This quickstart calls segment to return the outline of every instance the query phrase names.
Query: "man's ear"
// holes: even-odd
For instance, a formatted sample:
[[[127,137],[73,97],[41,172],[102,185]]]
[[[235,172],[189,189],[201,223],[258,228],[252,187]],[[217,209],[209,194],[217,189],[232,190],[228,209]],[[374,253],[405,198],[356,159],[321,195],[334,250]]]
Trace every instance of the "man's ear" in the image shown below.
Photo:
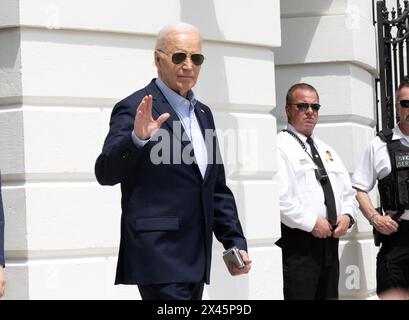
[[[399,103],[397,103],[395,109],[395,114],[397,118],[397,121],[401,120],[400,119],[399,107]]]
[[[290,114],[289,111],[290,106],[288,105],[286,105],[285,108],[286,114],[288,118]]]
[[[154,54],[154,59],[156,67],[160,66],[159,65],[160,59],[159,55],[157,51],[155,51]]]

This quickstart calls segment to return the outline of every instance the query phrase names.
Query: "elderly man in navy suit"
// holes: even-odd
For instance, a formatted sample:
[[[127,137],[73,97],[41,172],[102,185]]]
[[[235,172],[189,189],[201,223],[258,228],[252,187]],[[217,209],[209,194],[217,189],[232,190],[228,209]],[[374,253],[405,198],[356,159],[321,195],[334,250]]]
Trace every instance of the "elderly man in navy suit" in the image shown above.
[[[4,269],[5,265],[4,252],[4,214],[2,201],[1,188],[1,172],[0,174],[0,297],[4,296],[6,280],[5,282],[5,273]]]
[[[110,185],[121,184],[122,197],[121,237],[115,284],[136,284],[143,299],[201,299],[205,282],[209,284],[213,233],[226,249],[237,246],[245,267],[239,268],[230,262],[228,269],[232,275],[244,274],[250,270],[250,261],[247,252],[247,245],[238,216],[233,194],[226,185],[224,169],[218,148],[213,117],[210,109],[196,99],[191,89],[196,83],[204,58],[202,54],[201,37],[196,27],[183,23],[162,28],[158,35],[154,55],[159,78],[154,79],[144,88],[132,94],[117,104],[112,111],[109,131],[101,153],[96,162],[95,173],[100,185]]]

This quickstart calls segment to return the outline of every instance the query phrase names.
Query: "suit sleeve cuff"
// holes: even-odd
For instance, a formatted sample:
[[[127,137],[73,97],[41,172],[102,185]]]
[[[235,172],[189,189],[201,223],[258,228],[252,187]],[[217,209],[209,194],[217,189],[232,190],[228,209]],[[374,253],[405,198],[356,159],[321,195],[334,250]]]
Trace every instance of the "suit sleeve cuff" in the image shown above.
[[[143,148],[146,144],[147,143],[151,140],[150,139],[144,140],[143,140],[136,136],[135,131],[134,133],[133,129],[131,134],[132,140],[133,142],[137,148]]]

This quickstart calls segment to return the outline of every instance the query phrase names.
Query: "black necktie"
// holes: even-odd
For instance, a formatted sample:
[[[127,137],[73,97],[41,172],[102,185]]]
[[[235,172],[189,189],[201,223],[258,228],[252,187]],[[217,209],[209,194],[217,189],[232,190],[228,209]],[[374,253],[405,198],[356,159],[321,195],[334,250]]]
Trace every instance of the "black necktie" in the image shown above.
[[[317,150],[314,145],[312,137],[308,137],[306,141],[310,145],[312,156],[312,158],[318,169],[316,169],[316,176],[320,183],[323,189],[325,201],[325,204],[327,208],[327,218],[333,227],[336,226],[337,218],[336,208],[334,195],[330,181],[322,161]]]

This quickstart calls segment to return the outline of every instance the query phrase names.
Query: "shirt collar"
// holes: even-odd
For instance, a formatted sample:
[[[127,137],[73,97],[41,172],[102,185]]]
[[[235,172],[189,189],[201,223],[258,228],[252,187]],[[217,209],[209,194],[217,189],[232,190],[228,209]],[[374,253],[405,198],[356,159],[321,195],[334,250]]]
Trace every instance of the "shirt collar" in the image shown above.
[[[192,90],[189,90],[187,94],[187,99],[177,93],[171,89],[158,77],[155,81],[155,83],[159,88],[173,109],[179,113],[185,116],[189,116],[190,106],[191,105],[194,107],[197,101]]]
[[[289,123],[287,123],[287,130],[289,130],[295,133],[300,139],[305,145],[306,143],[307,137],[303,134],[298,131]],[[315,142],[315,137],[314,132],[311,136],[311,137]]]
[[[393,133],[392,140],[406,140],[407,143],[409,143],[409,136],[405,135],[401,130],[399,127],[399,125],[396,125],[392,130]]]

